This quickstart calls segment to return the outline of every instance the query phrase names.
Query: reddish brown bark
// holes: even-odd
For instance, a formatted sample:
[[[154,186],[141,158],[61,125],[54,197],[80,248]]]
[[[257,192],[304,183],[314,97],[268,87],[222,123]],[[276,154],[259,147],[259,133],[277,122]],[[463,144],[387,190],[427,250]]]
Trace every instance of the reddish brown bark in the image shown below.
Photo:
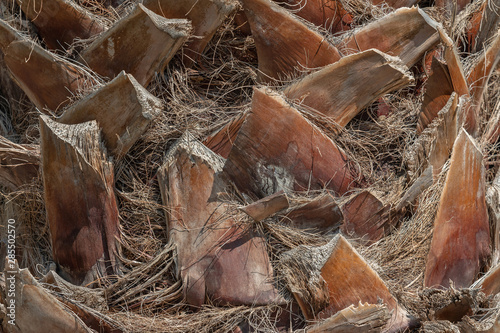
[[[468,77],[467,80],[470,87],[471,97],[469,103],[466,107],[468,112],[475,117],[479,117],[479,113],[483,102],[485,92],[489,79],[498,66],[500,59],[500,33],[492,42],[479,59],[479,60],[473,68]],[[498,128],[497,116],[493,113],[495,116],[492,117],[487,126],[485,132],[485,137],[488,142],[494,144],[498,138],[500,132]]]
[[[386,328],[387,332],[397,332],[406,328],[409,324],[409,320],[404,309],[399,306],[394,298],[390,293],[386,285],[378,275],[347,241],[341,236],[336,236],[332,242],[334,247],[328,259],[321,269],[321,275],[325,281],[328,288],[330,299],[330,304],[325,310],[318,314],[318,318],[325,318],[353,304],[357,304],[360,302],[366,302],[370,304],[377,304],[379,300],[383,301],[389,310],[393,311],[391,319]]]
[[[285,101],[280,95],[261,89],[254,89],[251,112],[242,126],[224,168],[224,172],[236,185],[242,193],[260,198],[273,194],[280,190],[293,190],[298,191],[330,189],[339,194],[343,194],[354,186],[358,186],[361,181],[358,170],[348,162],[346,155],[338,146]]]
[[[87,39],[104,31],[104,26],[99,23],[99,19],[86,10],[75,3],[67,0],[16,0],[27,18],[32,21],[37,28],[40,35],[49,49],[67,49],[77,39]]]
[[[99,129],[95,121],[74,125],[59,124],[42,115],[40,120],[42,164],[46,212],[52,239],[53,256],[59,267],[62,276],[74,284],[88,284],[101,277],[120,274],[115,257],[117,250],[117,241],[120,236],[118,211],[113,189],[114,178],[112,164],[107,160],[99,139]]]
[[[468,32],[468,38],[472,52],[477,52],[482,51],[486,42],[497,33],[500,22],[500,16],[497,9],[500,7],[500,0],[488,0],[483,3],[479,12],[474,15],[470,23],[471,28]]]
[[[35,43],[24,41],[15,41],[8,46],[5,52],[5,62],[9,70],[16,82],[41,112],[46,108],[53,111],[57,111],[69,102],[72,95],[87,84],[93,84],[93,81],[89,79],[84,70],[43,49]]]
[[[284,1],[275,1],[291,11],[296,15],[316,25],[324,28],[333,33],[350,30],[353,19],[352,15],[347,12],[340,1],[336,0],[286,0]]]
[[[473,139],[468,135],[466,131],[462,130],[454,143],[450,166],[443,191],[440,199],[438,211],[435,219],[433,237],[425,271],[425,286],[448,288],[452,279],[456,288],[464,288],[469,287],[476,277],[483,263],[490,254],[490,243],[488,216],[485,198],[485,173],[482,154]]]
[[[271,216],[280,211],[289,207],[288,199],[284,191],[280,191],[270,196],[266,197],[246,206],[242,207],[241,210],[258,222],[266,218]]]
[[[341,49],[348,53],[363,51],[374,48],[393,56],[398,56],[407,67],[413,66],[426,52],[439,43],[439,36],[437,30],[438,23],[434,21],[420,9],[415,7],[413,8],[402,8],[367,25],[358,31],[351,37],[344,41],[346,46]]]
[[[240,129],[248,114],[243,112],[242,114],[232,119],[231,121],[218,131],[213,134],[209,135],[202,143],[217,154],[224,158],[228,157],[237,135]]]
[[[454,91],[453,84],[449,73],[448,66],[435,58],[433,58],[431,69],[431,73],[425,87],[424,98],[422,103],[422,107],[417,124],[417,134],[422,133],[432,122],[436,118],[439,111],[441,111],[448,101],[451,95]]]
[[[458,53],[452,41],[440,27],[439,32],[444,48],[444,63],[434,58],[431,67],[431,75],[427,81],[426,90],[417,128],[417,133],[421,133],[437,116],[438,112],[444,108],[453,92],[456,92],[459,97],[465,96],[465,98],[469,98],[469,90]],[[465,126],[472,133],[477,131],[477,116],[465,109],[463,114],[459,122]]]
[[[300,246],[284,254],[281,263],[292,269],[287,273],[296,275],[289,280],[291,288],[307,319],[325,319],[354,304],[364,303],[377,304],[382,301],[392,313],[391,318],[384,329],[385,332],[397,332],[408,327],[410,320],[407,316],[406,310],[399,306],[380,277],[357,252],[341,235],[337,235],[327,244],[321,247],[313,248],[304,246]],[[318,285],[319,280],[319,285],[323,285],[327,293],[327,303],[321,308],[317,308],[322,304],[309,304],[307,298],[323,297],[321,290],[310,296],[311,286]],[[317,279],[320,274],[322,279]]]
[[[368,191],[363,191],[355,196],[342,206],[342,211],[344,218],[344,222],[341,228],[345,234],[360,238],[370,243],[381,239],[384,235],[388,233],[391,226],[387,225],[388,220],[384,218],[384,212],[385,212],[383,203]]]
[[[338,61],[341,57],[337,49],[322,36],[308,28],[285,9],[269,0],[243,0],[242,3],[252,31],[257,50],[259,66],[258,79],[263,82],[269,82],[275,79],[284,79],[290,76],[295,76],[301,72],[308,71],[313,68],[322,67]]]
[[[325,193],[311,199],[303,205],[294,208],[285,214],[281,221],[286,224],[290,224],[294,227],[304,229],[314,229],[322,231],[327,231],[335,228],[339,226],[343,219],[343,216],[340,209],[331,193]]]
[[[484,9],[488,3],[488,1],[484,1],[479,11],[475,12],[472,16],[468,23],[467,36],[467,43],[468,51],[471,52],[476,48],[476,39],[478,34],[481,27],[481,23]]]
[[[143,5],[155,13],[169,19],[187,19],[191,21],[193,28],[192,34],[197,37],[187,43],[184,49],[184,64],[189,65],[199,60],[201,55],[216,31],[230,14],[236,9],[236,1],[229,0],[144,0]]]
[[[500,102],[498,102],[495,106],[491,113],[491,116],[486,125],[482,139],[482,140],[491,144],[495,144],[500,136]]]
[[[456,48],[455,44],[452,40],[440,26],[438,29],[441,41],[444,47],[444,59],[447,65],[453,87],[455,91],[458,95],[458,97],[465,96],[469,96],[469,86],[466,79],[463,68],[461,59]]]
[[[269,281],[273,274],[263,238],[242,226],[237,224],[234,211],[228,214],[229,205],[211,198],[224,188],[224,184],[213,176],[222,170],[223,160],[187,133],[169,151],[164,164],[159,171],[159,180],[163,201],[168,210],[167,221],[171,239],[177,246],[178,268],[177,272],[183,282],[185,299],[188,304],[199,306],[208,301],[223,305],[232,304],[260,305],[281,301],[277,292]]]
[[[413,78],[404,65],[396,58],[391,57],[377,50],[372,49],[345,57],[337,62],[309,75],[286,88],[284,93],[288,98],[299,100],[303,104],[310,107],[331,118],[338,124],[343,127],[363,109],[383,95],[408,85],[412,82]]]
[[[437,117],[437,121],[435,141],[431,149],[429,156],[429,162],[433,169],[433,178],[437,179],[442,170],[442,168],[450,156],[458,131],[458,119],[459,100],[456,93],[453,92],[443,109],[438,112]]]
[[[186,20],[169,20],[152,12],[139,3],[130,14],[119,21],[111,28],[101,35],[87,48],[81,54],[81,61],[99,74],[112,79],[122,71],[132,75],[141,85],[146,86],[150,83],[155,73],[161,72],[182,45],[189,35],[192,25]]]
[[[163,104],[160,100],[152,95],[129,74],[122,72],[113,80],[95,92],[85,97],[66,109],[58,121],[65,124],[76,124],[96,120],[102,131],[103,139],[109,152],[118,157],[123,156],[145,131],[149,124],[161,111]]]

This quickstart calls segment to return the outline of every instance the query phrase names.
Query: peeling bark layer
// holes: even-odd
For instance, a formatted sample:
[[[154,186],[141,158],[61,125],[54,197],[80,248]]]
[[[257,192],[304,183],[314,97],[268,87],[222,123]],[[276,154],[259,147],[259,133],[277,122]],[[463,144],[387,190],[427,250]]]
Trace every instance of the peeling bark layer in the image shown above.
[[[413,78],[406,68],[397,58],[391,57],[375,49],[373,49],[345,57],[337,62],[309,75],[285,89],[284,93],[288,98],[298,100],[303,104],[313,108],[326,116],[330,117],[343,127],[363,109],[383,95],[407,86],[412,82]]]
[[[499,16],[500,0],[486,0],[481,7],[481,10],[479,18],[479,24],[477,32],[471,39],[471,46],[473,52],[478,52],[483,50],[485,42],[486,42],[497,33],[500,23],[500,14]],[[471,23],[474,25],[474,22]]]
[[[356,251],[341,235],[336,235],[328,244],[316,248],[304,246],[300,246],[283,254],[280,264],[289,268],[288,274],[295,275],[288,278],[289,286],[298,302],[307,319],[325,319],[354,304],[363,303],[378,304],[380,299],[392,313],[391,318],[384,329],[385,332],[397,332],[408,327],[410,320],[407,316],[406,310],[399,306],[380,277]],[[328,298],[326,304],[309,304],[308,299],[322,297],[325,291]],[[310,294],[315,285],[319,289],[314,295]]]
[[[168,208],[167,221],[170,237],[177,247],[178,273],[183,282],[185,299],[188,304],[199,306],[208,301],[223,305],[259,305],[278,302],[280,298],[269,280],[273,274],[263,238],[236,222],[235,212],[229,212],[229,205],[211,197],[224,189],[224,184],[213,176],[222,170],[224,160],[200,143],[187,133],[169,150],[164,164],[159,171],[159,180],[163,201]]]
[[[475,117],[478,118],[483,101],[486,88],[489,80],[492,74],[496,69],[500,61],[500,34],[498,34],[482,55],[476,65],[472,69],[467,79],[469,86],[470,86],[471,98],[468,112]],[[499,132],[498,123],[488,123],[486,130],[486,138],[490,143],[494,144],[498,138]],[[477,128],[473,128],[477,131]]]
[[[16,0],[27,18],[32,21],[48,48],[53,49],[67,49],[77,39],[87,39],[104,31],[104,26],[99,23],[99,19],[83,8],[72,1],[66,0]]]
[[[193,62],[198,61],[205,48],[217,30],[231,13],[235,10],[237,5],[235,1],[231,0],[185,0],[181,1],[177,0],[146,0],[142,3],[146,8],[163,17],[171,19],[187,19],[191,21],[193,28],[192,34],[197,37],[185,44],[184,51],[184,64],[189,65]]]
[[[433,168],[433,178],[436,179],[441,172],[444,165],[450,156],[456,138],[458,133],[458,119],[459,101],[456,93],[452,93],[446,105],[437,114],[436,136],[429,157],[429,163]]]
[[[387,225],[388,220],[384,218],[384,212],[385,212],[383,203],[368,191],[363,191],[355,196],[342,206],[342,211],[344,218],[344,222],[341,229],[345,234],[360,238],[371,243],[379,240],[390,231],[390,225]]]
[[[444,53],[443,57],[446,63],[441,62],[434,57],[431,65],[431,74],[427,82],[424,98],[417,128],[417,133],[421,133],[437,116],[437,115],[446,105],[452,93],[456,91],[457,97],[469,98],[469,88],[464,73],[459,55],[453,41],[447,35],[442,28],[438,28],[440,37],[444,46]],[[475,132],[477,124],[477,116],[469,112],[466,106],[459,120],[460,124],[464,124],[465,128]]]
[[[483,155],[472,138],[462,129],[453,146],[450,168],[447,175],[445,185],[440,199],[438,211],[435,219],[433,237],[429,254],[427,260],[424,283],[426,287],[435,287],[448,288],[452,279],[456,288],[468,288],[476,277],[483,263],[490,254],[490,240],[487,208],[485,200],[485,172],[483,164]]]
[[[53,256],[61,271],[61,275],[74,284],[80,285],[90,283],[100,277],[119,274],[115,256],[117,252],[117,240],[120,236],[118,211],[113,189],[114,178],[112,164],[107,159],[99,139],[99,130],[95,121],[74,125],[59,124],[42,115],[40,119],[42,165],[46,211],[52,239]]]
[[[275,79],[284,79],[290,76],[295,76],[302,72],[315,68],[322,67],[338,61],[341,57],[337,49],[322,36],[308,28],[285,9],[269,0],[241,0],[250,25],[257,49],[259,72],[258,78],[262,82],[269,82]]]
[[[437,31],[438,23],[434,21],[420,9],[415,7],[413,8],[402,8],[384,17],[365,26],[345,41],[345,46],[342,50],[349,53],[367,50],[373,48],[377,49],[392,56],[397,56],[408,68],[414,65],[426,52],[439,43],[439,35]]]
[[[450,75],[448,70],[448,66],[437,59],[433,57],[431,68],[431,73],[427,81],[422,106],[417,125],[417,133],[420,134],[428,127],[437,116],[438,112],[445,106],[454,90]]]
[[[151,94],[135,80],[132,75],[122,72],[113,80],[95,92],[85,97],[66,109],[58,121],[65,124],[76,124],[96,120],[102,130],[103,139],[109,152],[113,155],[119,157],[123,156],[145,131],[151,121],[160,113],[163,106],[162,102]]]
[[[330,189],[341,195],[357,185],[361,181],[358,170],[348,162],[346,155],[336,144],[302,116],[298,111],[287,104],[284,99],[274,93],[260,89],[254,89],[251,111],[241,128],[224,168],[224,172],[235,184],[240,191],[248,195],[260,198],[273,194],[281,190],[291,190],[298,191]]]
[[[70,98],[80,89],[84,88],[86,85],[93,84],[93,81],[89,79],[84,70],[53,54],[45,50],[36,44],[28,41],[15,41],[10,44],[5,51],[5,62],[15,81],[41,112],[46,108],[55,112],[70,102]]]
[[[258,222],[266,218],[271,216],[280,211],[289,207],[288,199],[284,191],[280,191],[270,196],[266,197],[246,206],[242,207],[241,210]]]
[[[324,193],[311,199],[301,206],[290,209],[283,217],[282,222],[301,229],[314,229],[324,231],[334,229],[339,226],[343,219],[342,213],[331,193]]]
[[[87,48],[81,53],[81,61],[86,64],[98,74],[112,79],[122,71],[132,75],[141,85],[146,86],[150,83],[155,73],[162,72],[165,67],[190,34],[191,28],[189,21],[182,19],[167,19],[154,13],[139,3],[133,11],[100,36]]]

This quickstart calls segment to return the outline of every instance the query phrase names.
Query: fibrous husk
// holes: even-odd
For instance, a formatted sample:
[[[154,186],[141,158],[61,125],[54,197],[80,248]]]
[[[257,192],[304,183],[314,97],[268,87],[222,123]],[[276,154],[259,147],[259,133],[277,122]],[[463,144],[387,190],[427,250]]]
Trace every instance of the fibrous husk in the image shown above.
[[[23,185],[30,183],[32,179],[38,177],[40,161],[40,153],[38,145],[22,145],[16,144],[5,138],[0,135],[0,184],[14,191]]]

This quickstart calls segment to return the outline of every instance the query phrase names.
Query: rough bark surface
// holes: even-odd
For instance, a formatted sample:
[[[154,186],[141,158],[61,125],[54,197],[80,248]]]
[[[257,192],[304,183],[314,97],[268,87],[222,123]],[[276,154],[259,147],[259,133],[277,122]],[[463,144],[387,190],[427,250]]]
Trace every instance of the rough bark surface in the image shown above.
[[[237,137],[224,168],[224,172],[236,185],[239,190],[248,195],[260,198],[273,194],[280,190],[293,190],[297,191],[318,190],[325,188],[332,190],[338,194],[343,194],[361,181],[358,170],[349,163],[345,154],[336,144],[302,116],[297,110],[288,105],[280,95],[261,89],[255,89],[252,102],[252,108]]]
[[[71,332],[78,333],[88,333],[92,332],[77,316],[67,310],[63,304],[59,302],[56,298],[45,291],[33,277],[27,269],[19,269],[17,262],[6,261],[6,288],[15,290],[13,297],[8,296],[3,300],[9,314],[8,306],[10,306],[12,301],[15,306],[15,325],[9,324],[10,317],[3,318],[2,327],[6,333],[38,333],[42,331],[46,332],[63,333]]]
[[[57,111],[65,105],[69,103],[72,95],[89,84],[93,84],[82,68],[78,67],[47,51],[38,45],[28,41],[14,41],[9,45],[5,51],[5,62],[15,81],[41,112],[46,108],[52,111]]]
[[[392,313],[391,318],[383,331],[394,332],[405,329],[410,323],[405,310],[399,306],[380,277],[356,251],[342,235],[337,235],[326,245],[314,248],[305,246],[300,246],[287,252],[282,257],[280,264],[295,268],[288,273],[296,276],[288,278],[289,286],[300,304],[307,319],[325,319],[354,304],[362,303],[377,304],[381,300]],[[307,302],[307,297],[310,292],[310,285],[318,285],[318,275],[322,276],[320,279],[327,289],[328,302],[324,308],[317,308]]]
[[[275,79],[284,79],[290,76],[295,76],[300,73],[311,69],[325,66],[338,61],[341,57],[337,49],[322,36],[308,28],[301,22],[285,9],[269,0],[243,0],[242,2],[255,42],[257,50],[259,71],[258,77],[261,82],[269,82]]]
[[[242,207],[241,210],[258,222],[266,218],[271,216],[280,211],[289,207],[289,202],[287,196],[284,191],[280,191],[270,196],[266,197],[246,206]]]
[[[245,112],[231,120],[231,121],[218,131],[210,135],[203,140],[203,144],[217,154],[224,158],[228,157],[237,135],[240,129],[248,114]]]
[[[390,225],[387,224],[388,220],[384,216],[385,211],[383,203],[370,192],[368,191],[364,191],[356,195],[342,206],[342,211],[344,218],[344,222],[341,229],[345,234],[360,238],[370,243],[380,240],[383,236],[389,233],[390,229]]]
[[[298,100],[303,104],[310,107],[331,118],[338,124],[343,127],[363,109],[383,95],[402,88],[410,84],[413,80],[412,76],[398,58],[391,57],[375,49],[373,49],[345,57],[337,62],[309,75],[285,89],[284,94],[291,99]],[[376,76],[377,80],[370,80]]]
[[[59,267],[62,276],[77,285],[90,283],[98,278],[120,273],[115,257],[117,250],[117,240],[120,236],[118,211],[113,188],[114,180],[112,163],[108,161],[99,138],[99,130],[95,121],[74,125],[59,124],[42,115],[40,119],[42,165],[46,211],[52,240],[53,257]]]
[[[193,27],[192,33],[195,38],[185,44],[184,51],[184,64],[189,65],[194,62],[198,61],[205,48],[217,30],[226,19],[237,8],[237,3],[232,0],[186,0],[182,1],[176,0],[144,0],[143,5],[150,10],[159,15],[169,19],[186,19],[190,20]]]
[[[65,124],[76,124],[96,120],[102,131],[102,135],[108,151],[113,155],[119,157],[123,156],[145,131],[150,123],[161,111],[164,104],[138,83],[132,75],[122,72],[113,80],[95,92],[85,97],[66,109],[58,121]]]
[[[32,21],[37,28],[40,35],[49,49],[67,49],[77,39],[87,39],[104,31],[104,26],[100,24],[99,19],[73,1],[65,0],[16,0],[27,18]]]
[[[476,277],[483,263],[490,254],[490,246],[491,242],[489,232],[488,214],[485,199],[485,172],[483,164],[483,156],[473,139],[462,129],[454,144],[450,165],[434,224],[433,238],[426,265],[424,285],[428,287],[449,288],[451,279],[457,288],[468,288]]]
[[[307,202],[300,206],[292,208],[283,216],[282,222],[297,228],[306,229],[312,229],[326,231],[337,228],[343,220],[343,215],[332,193],[327,192],[311,199]]]
[[[437,31],[438,23],[433,20],[419,8],[416,7],[412,8],[401,8],[390,14],[374,22],[367,25],[358,31],[351,37],[344,41],[345,47],[340,48],[348,53],[359,51],[363,51],[374,48],[390,55],[399,57],[404,64],[408,67],[413,66],[426,52],[439,43],[439,35]]]
[[[188,37],[191,31],[191,25],[189,21],[184,19],[167,19],[154,13],[139,3],[133,11],[100,36],[87,48],[81,54],[81,61],[86,64],[98,74],[112,79],[122,71],[132,75],[141,85],[148,86],[156,72],[161,72]]]
[[[185,299],[188,304],[199,306],[208,301],[223,305],[258,305],[279,302],[280,298],[276,290],[269,281],[273,274],[263,238],[238,223],[234,212],[230,214],[228,205],[211,197],[224,189],[224,184],[214,178],[215,172],[221,172],[224,160],[204,146],[187,132],[169,151],[163,165],[159,171],[159,180],[163,201],[168,209],[167,220],[170,237],[177,247],[178,273],[183,282]]]
[[[353,20],[352,15],[347,12],[344,8],[341,1],[337,0],[310,0],[306,1],[302,0],[287,0],[283,1],[275,1],[291,11],[296,15],[316,25],[326,29],[330,32],[333,33],[349,30]]]
[[[319,323],[311,327],[307,328],[306,333],[321,333],[325,332],[332,333],[348,333],[352,332],[363,333],[371,333],[382,332],[384,327],[390,318],[390,315],[386,307],[382,305],[374,305],[364,303],[366,304],[359,304],[358,306],[352,305],[340,311],[334,315]]]

